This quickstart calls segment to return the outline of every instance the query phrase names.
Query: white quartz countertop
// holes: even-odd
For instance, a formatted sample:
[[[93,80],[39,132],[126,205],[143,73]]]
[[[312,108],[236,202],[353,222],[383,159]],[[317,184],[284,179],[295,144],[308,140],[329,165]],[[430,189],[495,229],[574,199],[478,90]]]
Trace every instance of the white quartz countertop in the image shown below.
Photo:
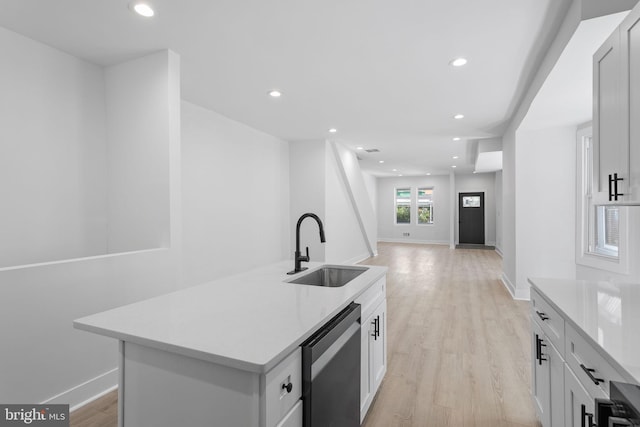
[[[217,280],[75,320],[74,327],[91,332],[243,370],[262,373],[267,372],[315,331],[363,292],[386,274],[387,267],[367,266],[368,270],[344,286],[336,288],[294,284],[284,282],[319,267],[322,263],[309,263],[309,270],[292,276],[285,274],[293,268],[293,261],[284,261],[279,263],[237,275]]]
[[[555,309],[564,314],[566,318],[621,374],[627,377],[627,381],[640,384],[640,284],[633,284],[572,280],[532,278],[528,281],[542,294]]]

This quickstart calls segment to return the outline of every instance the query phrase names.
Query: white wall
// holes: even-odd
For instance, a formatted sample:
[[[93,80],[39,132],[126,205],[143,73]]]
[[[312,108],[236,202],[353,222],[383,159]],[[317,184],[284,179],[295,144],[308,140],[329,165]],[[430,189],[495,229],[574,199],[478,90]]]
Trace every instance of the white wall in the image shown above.
[[[108,252],[112,253],[169,246],[169,124],[166,120],[167,90],[158,90],[166,80],[166,56],[154,54],[107,68],[105,73],[106,85],[108,148]]]
[[[502,255],[502,248],[503,216],[502,212],[503,206],[503,192],[502,175],[502,171],[497,171],[495,174],[495,193],[496,219],[496,244],[495,244],[497,252]]]
[[[291,257],[290,249],[289,174],[289,144],[276,138],[224,117],[214,112],[184,101],[182,105],[182,196],[183,230],[183,262],[185,283],[189,285],[206,282],[212,279]]]
[[[164,105],[152,110],[163,113],[157,119],[167,124],[168,132],[163,137],[164,143],[157,146],[171,153],[170,161],[166,165],[170,198],[169,215],[172,221],[170,228],[172,247],[133,253],[111,255],[0,271],[0,325],[0,340],[3,344],[0,360],[0,402],[11,403],[38,402],[69,403],[74,406],[117,383],[117,341],[73,329],[72,321],[77,318],[175,290],[180,284],[180,226],[179,159],[179,84],[179,58],[174,54],[164,50],[149,60],[157,65],[154,93],[161,95]],[[42,74],[47,76],[47,84],[43,84],[45,94],[55,90],[70,69],[57,66],[59,61],[67,62],[66,55],[44,46],[22,47],[21,54],[41,59]]]
[[[0,49],[3,57],[0,69],[0,193],[2,204],[0,211],[0,268],[63,259],[102,254],[107,252],[107,172],[104,74],[100,68],[0,27]]]
[[[517,265],[517,288],[522,289],[528,288],[527,277],[549,277],[571,279],[575,279],[575,261],[576,139],[576,125],[558,128],[517,132],[517,158],[516,185],[518,196],[516,201]]]
[[[374,214],[377,219],[377,208],[378,204],[377,197],[378,192],[377,187],[377,179],[375,176],[368,173],[362,172],[363,179],[370,199]]]
[[[486,245],[496,246],[496,220],[495,173],[491,172],[489,173],[465,174],[456,174],[455,181],[456,206],[458,206],[458,198],[460,193],[469,192],[484,192],[485,240]],[[459,217],[459,207],[456,207],[455,218],[455,241],[459,242],[459,229],[457,225]]]
[[[378,206],[377,210],[378,218],[378,240],[383,241],[414,242],[441,244],[450,244],[450,224],[452,212],[451,207],[451,192],[449,180],[449,175],[433,175],[431,176],[409,177],[390,177],[378,178]],[[429,225],[418,225],[413,211],[410,225],[395,225],[395,188],[412,188],[415,206],[416,188],[421,187],[434,187],[433,200],[433,211],[434,223]],[[404,236],[403,233],[409,233],[409,236]]]
[[[331,141],[301,141],[290,143],[291,233],[292,251],[295,250],[295,227],[299,217],[308,212],[317,214],[325,225],[326,243],[320,243],[318,225],[311,219],[306,219],[302,224],[300,236],[300,248],[303,255],[308,245],[311,261],[342,262],[355,262],[373,255],[369,252],[367,241],[376,231],[369,230],[376,221],[362,176],[358,182],[357,177],[361,172],[354,156],[350,158],[353,153],[346,153],[343,146],[333,147]]]

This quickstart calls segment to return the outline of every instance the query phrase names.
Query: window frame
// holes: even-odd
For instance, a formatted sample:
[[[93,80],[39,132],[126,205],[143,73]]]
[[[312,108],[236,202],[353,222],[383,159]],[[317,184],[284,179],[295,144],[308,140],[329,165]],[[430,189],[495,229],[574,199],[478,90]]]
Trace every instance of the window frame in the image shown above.
[[[421,187],[417,187],[416,194],[416,221],[418,226],[432,226],[435,224],[434,215],[434,203],[433,198],[435,191],[434,186],[425,186]],[[420,203],[420,190],[431,190],[431,198],[430,202],[424,205],[430,206],[430,222],[420,222],[420,218],[419,213],[420,208],[423,204]]]
[[[592,135],[592,126],[580,126],[576,133],[576,153],[577,157],[576,170],[576,264],[621,274],[629,274],[628,214],[626,207],[619,207],[619,242],[617,255],[612,251],[607,251],[604,245],[600,251],[596,250],[598,245],[596,228],[598,218],[594,196],[597,191],[598,173],[598,160],[595,148],[596,142]]]
[[[413,198],[413,187],[407,187],[401,186],[403,187],[394,187],[394,211],[393,215],[394,219],[394,225],[403,226],[412,225]],[[409,200],[408,204],[409,210],[409,222],[398,222],[398,205],[399,207],[398,198],[398,191],[402,190],[409,190]],[[404,204],[399,205],[404,207]]]

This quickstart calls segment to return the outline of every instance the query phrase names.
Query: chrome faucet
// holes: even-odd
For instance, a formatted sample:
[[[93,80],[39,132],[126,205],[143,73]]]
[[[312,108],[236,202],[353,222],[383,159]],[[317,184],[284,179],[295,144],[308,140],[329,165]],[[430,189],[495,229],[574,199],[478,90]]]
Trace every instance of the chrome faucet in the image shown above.
[[[307,269],[307,267],[301,267],[301,262],[309,262],[309,249],[310,248],[306,247],[306,255],[301,255],[300,248],[300,228],[301,224],[305,218],[310,217],[314,219],[317,223],[319,227],[320,240],[322,243],[326,243],[325,236],[322,222],[318,216],[312,213],[304,213],[299,219],[297,223],[296,230],[296,250],[294,255],[295,263],[294,270],[287,273],[289,275],[298,273]]]

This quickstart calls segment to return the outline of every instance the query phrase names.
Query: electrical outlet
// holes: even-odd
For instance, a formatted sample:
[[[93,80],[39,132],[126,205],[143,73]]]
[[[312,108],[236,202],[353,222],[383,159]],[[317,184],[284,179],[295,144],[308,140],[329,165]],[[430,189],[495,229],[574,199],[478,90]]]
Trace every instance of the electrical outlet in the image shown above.
[[[404,232],[403,235],[405,237],[409,237],[410,235],[410,233],[408,232]]]

